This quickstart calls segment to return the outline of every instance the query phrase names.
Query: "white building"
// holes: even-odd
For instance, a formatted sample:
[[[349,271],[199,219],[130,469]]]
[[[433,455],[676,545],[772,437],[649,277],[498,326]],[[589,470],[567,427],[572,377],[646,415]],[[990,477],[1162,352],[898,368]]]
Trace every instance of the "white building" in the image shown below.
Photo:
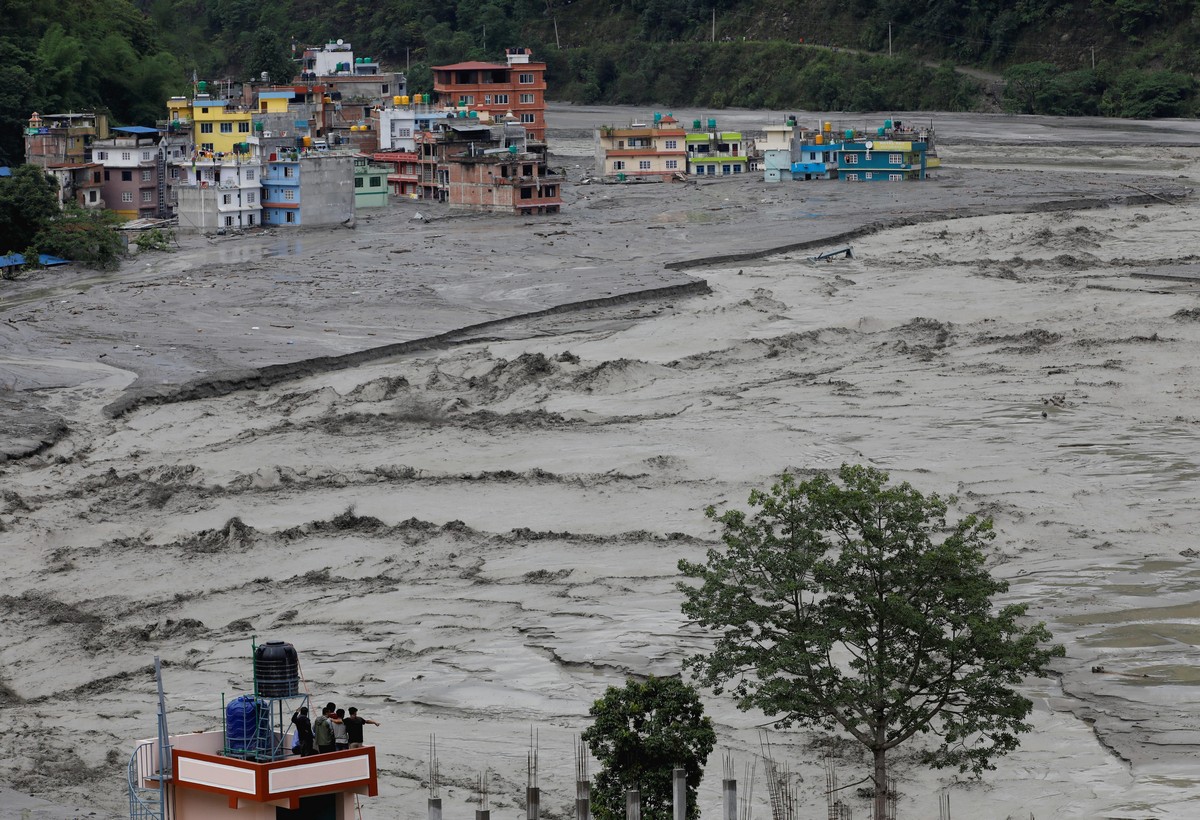
[[[175,181],[176,207],[180,231],[202,233],[258,227],[262,224],[261,207],[261,183],[263,170],[257,144],[251,144],[251,154],[229,154],[219,157],[210,153],[175,163],[178,177]]]

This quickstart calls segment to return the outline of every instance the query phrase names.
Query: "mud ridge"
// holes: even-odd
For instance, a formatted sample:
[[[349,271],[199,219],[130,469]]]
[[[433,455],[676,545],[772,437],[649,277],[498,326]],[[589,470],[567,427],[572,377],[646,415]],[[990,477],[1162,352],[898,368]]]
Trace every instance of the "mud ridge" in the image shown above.
[[[1191,195],[1191,189],[1177,190],[1160,194],[1136,195],[1049,201],[1020,208],[968,208],[952,212],[936,211],[914,216],[891,218],[868,223],[858,228],[812,240],[808,240],[751,251],[716,255],[666,263],[664,267],[678,271],[758,260],[778,254],[842,244],[851,240],[892,229],[927,223],[985,216],[1030,213],[1044,213],[1091,210],[1119,205],[1130,206],[1182,201]]]
[[[230,371],[211,377],[193,380],[180,385],[167,385],[130,391],[105,407],[104,414],[111,418],[119,418],[141,406],[168,404],[227,395],[242,390],[256,390],[283,382],[350,368],[369,362],[393,356],[442,348],[464,341],[477,341],[471,334],[510,323],[601,307],[608,307],[633,302],[708,294],[711,290],[706,280],[698,279],[687,283],[635,291],[614,296],[578,301],[540,310],[472,324],[439,334],[403,342],[388,344],[337,356],[324,356],[264,367]]]

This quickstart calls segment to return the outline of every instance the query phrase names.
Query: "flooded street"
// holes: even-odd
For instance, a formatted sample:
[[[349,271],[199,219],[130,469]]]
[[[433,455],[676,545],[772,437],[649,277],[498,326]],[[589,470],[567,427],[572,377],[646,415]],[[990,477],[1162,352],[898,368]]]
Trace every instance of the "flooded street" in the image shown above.
[[[701,560],[718,536],[702,509],[736,505],[777,476],[868,463],[996,521],[992,569],[1067,648],[1054,677],[1025,684],[1036,711],[1021,748],[980,779],[922,769],[911,750],[894,756],[900,818],[933,818],[943,789],[961,818],[1193,818],[1200,814],[1200,676],[1194,663],[1200,634],[1200,378],[1200,284],[1192,187],[1200,176],[1200,128],[1196,124],[937,116],[943,170],[922,185],[767,184],[752,178],[684,185],[567,185],[564,214],[544,219],[462,216],[407,201],[359,218],[358,229],[183,241],[176,253],[136,257],[115,277],[55,272],[0,290],[0,413],[60,420],[64,428],[27,458],[0,463],[0,546],[8,561],[0,643],[1,750],[13,764],[0,784],[0,817],[7,817],[3,787],[55,804],[32,817],[125,816],[124,769],[135,741],[156,731],[152,656],[162,656],[172,732],[217,728],[223,700],[250,688],[250,638],[293,642],[312,699],[354,706],[383,725],[366,732],[378,748],[380,795],[362,804],[362,818],[424,818],[429,737],[436,734],[447,816],[469,813],[475,780],[487,768],[494,817],[521,817],[530,727],[539,733],[543,814],[573,817],[573,745],[592,701],[627,675],[671,674],[707,640],[679,614],[678,559]],[[854,748],[814,731],[776,730],[770,743],[797,778],[798,820],[826,818],[824,756],[832,754],[842,784],[867,774]],[[706,692],[719,740],[700,794],[704,820],[720,818],[721,752],[750,763],[766,719]],[[591,125],[637,112],[567,106],[550,112],[550,144],[574,181],[589,174]],[[847,243],[855,258],[811,263],[816,249]],[[729,111],[718,116],[750,131],[768,115]],[[754,816],[771,816],[760,763]],[[869,817],[868,801],[847,789],[856,817]]]

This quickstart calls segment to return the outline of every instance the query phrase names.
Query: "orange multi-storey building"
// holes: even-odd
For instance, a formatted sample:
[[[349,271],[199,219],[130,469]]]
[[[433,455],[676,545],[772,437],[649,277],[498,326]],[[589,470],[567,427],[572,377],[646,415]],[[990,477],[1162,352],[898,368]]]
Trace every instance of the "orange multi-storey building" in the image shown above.
[[[530,49],[508,49],[505,63],[466,62],[433,67],[435,105],[479,112],[482,118],[500,122],[510,113],[525,128],[529,138],[536,141],[545,141],[545,63],[532,61]]]

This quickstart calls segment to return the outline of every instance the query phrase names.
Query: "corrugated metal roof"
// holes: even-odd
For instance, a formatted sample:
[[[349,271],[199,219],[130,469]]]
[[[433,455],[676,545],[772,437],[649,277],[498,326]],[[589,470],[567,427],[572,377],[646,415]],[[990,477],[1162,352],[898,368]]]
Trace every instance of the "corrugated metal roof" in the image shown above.
[[[24,255],[19,253],[15,253],[4,256],[0,256],[0,268],[15,267],[26,264],[26,260]],[[38,259],[40,265],[47,267],[68,264],[69,260],[64,259],[46,254],[39,254]]]
[[[0,168],[0,177],[11,177],[12,173],[11,168],[4,166]]]
[[[159,133],[157,128],[143,126],[125,126],[121,127],[113,127],[112,130],[131,134],[155,134]]]

